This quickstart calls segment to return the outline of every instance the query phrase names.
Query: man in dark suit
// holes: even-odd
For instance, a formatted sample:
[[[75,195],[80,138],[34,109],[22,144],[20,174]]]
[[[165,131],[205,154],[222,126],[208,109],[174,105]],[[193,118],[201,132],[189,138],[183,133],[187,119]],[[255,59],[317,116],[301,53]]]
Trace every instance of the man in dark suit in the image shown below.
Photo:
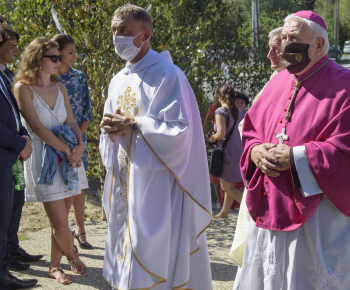
[[[43,257],[42,255],[30,255],[23,249],[19,245],[18,233],[22,211],[25,199],[24,196],[24,190],[14,190],[13,197],[13,204],[12,213],[8,230],[8,250],[7,252],[8,270],[24,270],[30,267],[30,265],[22,262],[31,262],[36,261]],[[0,44],[0,70],[3,74],[3,79],[7,86],[11,88],[14,76],[14,73],[6,65],[14,62],[14,57],[18,52],[17,47],[19,39],[19,34],[11,28],[4,26],[1,32],[0,31],[3,40]]]
[[[32,152],[31,141],[25,128],[21,125],[18,107],[16,100],[4,81],[4,76],[0,71],[0,185],[1,183],[0,192],[0,289],[21,289],[33,286],[37,283],[37,279],[28,279],[20,280],[8,272],[5,256],[8,248],[7,235],[12,210],[14,183],[12,167],[19,157],[24,161],[28,159]],[[2,25],[4,19],[0,14],[0,30],[2,30]],[[0,33],[0,42],[4,41]]]

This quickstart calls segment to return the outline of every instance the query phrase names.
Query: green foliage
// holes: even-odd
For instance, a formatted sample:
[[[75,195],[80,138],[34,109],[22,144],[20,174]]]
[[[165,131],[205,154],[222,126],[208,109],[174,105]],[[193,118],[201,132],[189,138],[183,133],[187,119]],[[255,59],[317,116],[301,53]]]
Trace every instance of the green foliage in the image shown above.
[[[184,71],[196,95],[201,114],[204,118],[209,103],[214,99],[214,93],[218,84],[225,82],[232,84],[239,91],[245,89],[252,98],[263,86],[271,73],[269,61],[266,57],[268,50],[267,32],[283,24],[283,19],[286,13],[281,13],[282,5],[275,11],[261,9],[261,29],[259,33],[259,48],[252,50],[251,14],[246,0],[137,0],[132,1],[90,0],[54,0],[58,18],[63,27],[76,41],[78,55],[75,66],[84,72],[87,77],[90,89],[94,120],[88,130],[88,138],[99,139],[100,133],[99,124],[101,120],[105,98],[107,94],[109,81],[126,63],[114,54],[110,22],[114,11],[121,5],[128,2],[144,7],[153,4],[150,13],[154,26],[151,47],[158,52],[169,49],[175,63]],[[0,9],[7,20],[7,23],[20,33],[21,37],[19,48],[21,52],[35,37],[44,36],[50,38],[58,32],[52,19],[50,9],[54,1],[42,0],[1,0]],[[90,165],[88,175],[95,177],[104,177],[104,171],[96,145],[89,144]],[[262,7],[269,1],[265,0],[261,2]]]
[[[260,0],[260,15],[259,47],[254,52],[252,45],[251,0],[245,0],[89,0],[0,0],[0,10],[6,19],[8,24],[20,33],[21,37],[18,50],[22,51],[35,37],[44,36],[50,38],[58,32],[52,19],[50,9],[54,2],[59,20],[66,32],[76,40],[78,55],[75,67],[84,72],[87,77],[90,89],[94,120],[88,130],[88,138],[99,139],[100,133],[99,126],[110,79],[126,64],[114,52],[110,27],[111,18],[116,8],[128,2],[144,7],[152,6],[150,13],[154,26],[151,47],[158,52],[169,49],[175,63],[184,71],[195,93],[201,114],[204,118],[209,103],[214,99],[215,91],[218,84],[226,82],[232,84],[237,91],[245,89],[252,98],[263,87],[271,73],[270,64],[266,56],[268,52],[268,33],[273,29],[283,25],[283,20],[288,14],[301,10],[314,10],[324,18],[328,27],[329,37],[331,44],[333,40],[334,18],[334,0]],[[340,0],[340,45],[350,38],[350,18],[348,14],[350,7],[350,0]],[[100,177],[103,184],[104,171],[96,144],[89,144],[90,167],[88,173],[90,177]]]
[[[328,29],[328,33],[329,41],[332,45],[334,42],[334,26],[335,0],[316,0],[315,5],[315,12],[319,13],[324,19],[326,23]],[[349,15],[350,5],[350,0],[340,0],[339,3],[339,44],[341,48],[343,48],[344,42],[350,39],[350,19]]]
[[[19,235],[18,237],[19,241],[23,241],[30,240],[30,238],[27,238],[29,237],[23,235]]]

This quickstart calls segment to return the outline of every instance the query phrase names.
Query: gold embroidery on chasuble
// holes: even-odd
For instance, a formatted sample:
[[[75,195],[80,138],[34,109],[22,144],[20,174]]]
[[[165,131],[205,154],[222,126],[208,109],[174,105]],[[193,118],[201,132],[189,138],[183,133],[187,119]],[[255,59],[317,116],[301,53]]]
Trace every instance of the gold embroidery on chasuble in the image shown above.
[[[123,202],[127,203],[127,185],[128,179],[127,181],[128,176],[127,163],[128,165],[127,159],[127,155],[126,157],[127,152],[124,150],[122,148],[119,156],[120,164],[120,170],[119,179],[121,183],[122,191],[119,195],[123,198]]]
[[[125,226],[125,231],[122,240],[122,246],[121,253],[118,258],[119,265],[124,267],[125,266],[125,262],[127,258],[127,253],[128,249],[130,246],[130,237],[129,233],[128,220],[126,219],[124,220]]]
[[[120,153],[118,157],[119,158],[120,170],[119,179],[121,184],[122,192],[119,194],[122,198],[124,203],[128,204],[128,173],[129,159],[131,148],[129,144],[126,148],[126,152],[122,147]],[[125,263],[127,259],[128,254],[128,250],[131,244],[130,239],[130,235],[127,217],[124,221],[124,232],[123,237],[121,243],[121,250],[120,254],[118,258],[119,265],[124,268],[125,267]]]
[[[128,207],[128,190],[129,166],[131,149],[131,145],[132,137],[130,140],[130,144],[125,147],[120,147],[118,158],[119,164],[119,180],[121,185],[119,190],[119,194],[122,199],[123,203]],[[137,96],[137,92],[132,90],[132,89],[129,85],[121,96],[118,97],[117,108],[120,109],[127,114],[132,116],[136,116],[142,113],[142,105],[141,101]],[[131,244],[130,233],[129,229],[128,218],[125,218],[123,225],[123,229],[124,231],[120,246],[120,253],[118,257],[118,261],[119,267],[124,268],[128,263],[129,259],[131,264],[131,258],[130,254]]]
[[[131,87],[127,87],[127,88],[121,96],[119,96],[117,103],[118,108],[124,110],[127,114],[131,115],[131,111],[132,109],[136,104],[136,93],[132,91]]]

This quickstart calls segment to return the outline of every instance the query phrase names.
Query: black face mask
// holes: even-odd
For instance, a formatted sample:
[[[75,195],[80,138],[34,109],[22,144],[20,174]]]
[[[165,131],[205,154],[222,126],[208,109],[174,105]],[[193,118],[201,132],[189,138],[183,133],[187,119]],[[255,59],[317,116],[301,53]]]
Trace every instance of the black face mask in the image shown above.
[[[289,73],[294,74],[301,72],[302,70],[306,68],[311,61],[309,57],[308,52],[310,45],[308,44],[302,43],[298,43],[291,41],[286,41],[282,44],[280,56],[281,58],[281,63],[285,65]]]

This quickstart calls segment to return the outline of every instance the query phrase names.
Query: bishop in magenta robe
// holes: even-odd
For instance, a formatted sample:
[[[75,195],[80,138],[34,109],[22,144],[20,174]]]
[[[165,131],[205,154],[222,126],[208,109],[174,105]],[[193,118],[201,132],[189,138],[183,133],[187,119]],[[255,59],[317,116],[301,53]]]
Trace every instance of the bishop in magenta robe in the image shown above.
[[[270,81],[260,97],[246,114],[243,129],[243,140],[244,150],[241,160],[241,173],[248,189],[246,203],[251,216],[241,274],[237,280],[241,280],[239,289],[267,290],[286,289],[294,290],[305,289],[350,289],[350,252],[348,244],[350,237],[350,197],[348,193],[350,186],[350,71],[328,58],[327,49],[322,50],[322,44],[329,40],[313,35],[312,28],[307,35],[304,18],[315,22],[326,28],[323,19],[312,11],[301,11],[286,18],[282,33],[282,47],[286,48],[288,43],[308,44],[307,52],[310,59],[309,64],[299,73],[293,73],[293,67],[289,66]],[[278,174],[267,174],[269,162],[253,162],[254,146],[266,144],[268,151],[260,156],[274,156],[277,165],[283,156],[288,156],[289,164],[279,167]],[[287,111],[289,117],[286,122]]]

